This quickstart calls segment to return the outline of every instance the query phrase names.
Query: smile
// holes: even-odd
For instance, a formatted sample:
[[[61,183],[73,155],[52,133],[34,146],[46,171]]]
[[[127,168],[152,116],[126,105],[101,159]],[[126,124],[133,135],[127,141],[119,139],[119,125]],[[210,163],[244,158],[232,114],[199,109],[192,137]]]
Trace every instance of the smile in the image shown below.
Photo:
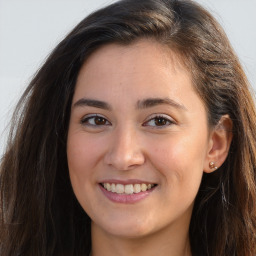
[[[105,188],[108,191],[113,193],[122,194],[128,194],[126,195],[136,194],[142,192],[144,192],[153,188],[157,185],[155,184],[144,184],[146,183],[138,184],[129,184],[123,185],[125,184],[105,183],[101,183],[101,186]]]
[[[133,183],[122,184],[117,181],[118,182],[105,182],[99,183],[99,187],[103,194],[104,195],[111,201],[115,203],[129,204],[133,204],[138,202],[144,199],[150,195],[154,191],[157,186],[157,184],[151,183],[144,183],[146,182],[139,183],[138,181]]]

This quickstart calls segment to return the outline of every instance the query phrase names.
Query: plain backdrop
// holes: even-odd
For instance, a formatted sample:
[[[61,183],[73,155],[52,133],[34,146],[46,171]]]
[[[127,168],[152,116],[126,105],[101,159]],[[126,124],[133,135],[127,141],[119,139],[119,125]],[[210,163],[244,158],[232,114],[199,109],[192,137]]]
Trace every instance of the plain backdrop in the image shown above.
[[[76,24],[92,11],[115,1],[99,0],[11,0],[0,0],[0,156],[2,155],[6,141],[10,118],[16,103],[36,71],[40,66],[50,52],[56,45]],[[252,85],[256,90],[256,17],[255,13],[256,7],[256,0],[196,0],[203,5],[217,18],[224,28],[233,46],[239,57]]]

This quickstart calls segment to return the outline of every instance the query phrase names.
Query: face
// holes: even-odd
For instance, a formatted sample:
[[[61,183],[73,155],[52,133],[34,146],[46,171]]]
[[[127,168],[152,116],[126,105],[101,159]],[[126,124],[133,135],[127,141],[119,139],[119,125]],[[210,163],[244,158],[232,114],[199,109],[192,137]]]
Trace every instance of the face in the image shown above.
[[[74,192],[80,204],[92,220],[92,228],[97,228],[111,235],[127,237],[135,237],[149,235],[164,229],[188,229],[192,208],[201,180],[207,153],[209,149],[209,136],[206,110],[201,100],[193,88],[189,72],[184,68],[177,56],[166,47],[151,41],[143,40],[128,46],[113,44],[104,46],[91,55],[80,70],[73,99],[67,145],[67,152],[70,177]]]

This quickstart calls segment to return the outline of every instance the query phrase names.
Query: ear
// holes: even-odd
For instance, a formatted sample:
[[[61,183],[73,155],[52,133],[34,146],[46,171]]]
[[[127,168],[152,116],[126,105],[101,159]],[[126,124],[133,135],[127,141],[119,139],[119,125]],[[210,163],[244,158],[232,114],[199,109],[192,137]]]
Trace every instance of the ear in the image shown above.
[[[209,138],[209,145],[204,165],[204,172],[209,173],[213,172],[223,164],[228,155],[229,150],[233,135],[232,133],[232,129],[233,125],[232,121],[228,115],[223,115],[217,125],[214,127],[210,133]]]

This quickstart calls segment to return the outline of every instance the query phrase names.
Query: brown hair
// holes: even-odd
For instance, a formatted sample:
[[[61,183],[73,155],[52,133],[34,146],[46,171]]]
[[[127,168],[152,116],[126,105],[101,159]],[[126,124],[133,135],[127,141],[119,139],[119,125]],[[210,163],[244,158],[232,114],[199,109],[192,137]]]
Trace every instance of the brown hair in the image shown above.
[[[256,184],[255,177],[256,155],[256,120],[255,109],[248,82],[239,62],[231,47],[227,38],[221,27],[209,13],[191,0],[125,0],[113,4],[90,15],[77,25],[55,49],[35,76],[21,98],[15,112],[7,149],[1,162],[0,190],[0,252],[2,256],[27,255],[35,256],[68,255],[88,255],[90,250],[90,220],[78,203],[73,193],[69,178],[66,154],[66,142],[71,104],[78,73],[82,65],[88,56],[102,45],[114,42],[122,44],[129,44],[140,38],[152,38],[159,42],[168,46],[182,56],[184,62],[191,72],[195,88],[205,104],[208,113],[209,127],[214,127],[223,115],[228,114],[233,122],[233,139],[228,157],[223,165],[213,173],[204,175],[195,203],[190,226],[190,240],[193,255],[212,256],[252,256],[256,254]]]

